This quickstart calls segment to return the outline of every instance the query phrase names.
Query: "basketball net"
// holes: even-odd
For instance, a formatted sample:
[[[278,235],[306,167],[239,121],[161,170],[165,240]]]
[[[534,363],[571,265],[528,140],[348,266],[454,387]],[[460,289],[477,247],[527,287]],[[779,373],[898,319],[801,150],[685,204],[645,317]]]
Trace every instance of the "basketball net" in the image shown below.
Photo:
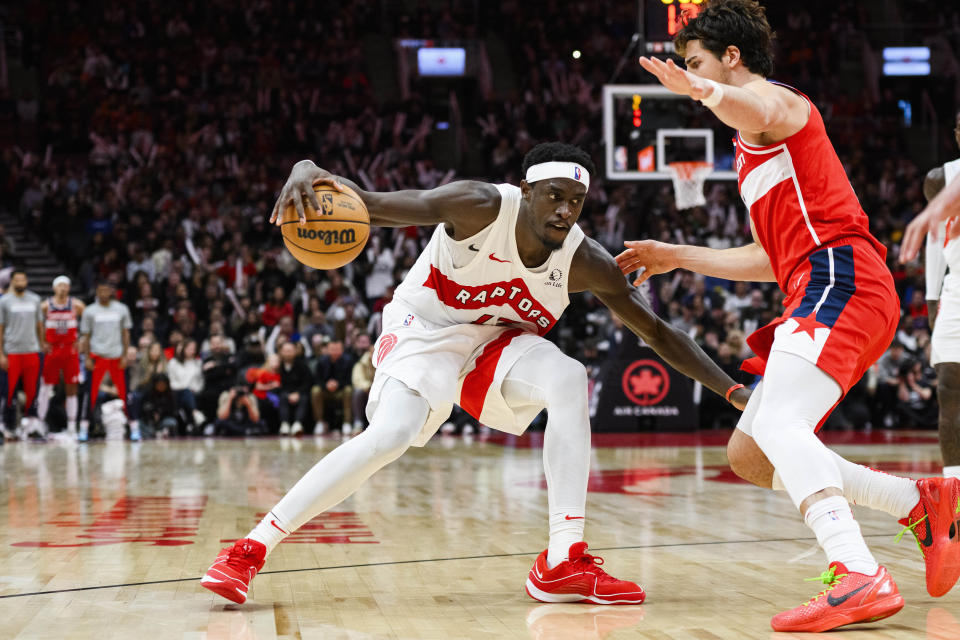
[[[701,161],[685,161],[668,163],[668,167],[673,183],[676,206],[678,210],[686,209],[707,204],[704,194],[704,184],[707,177],[713,170],[713,164]]]

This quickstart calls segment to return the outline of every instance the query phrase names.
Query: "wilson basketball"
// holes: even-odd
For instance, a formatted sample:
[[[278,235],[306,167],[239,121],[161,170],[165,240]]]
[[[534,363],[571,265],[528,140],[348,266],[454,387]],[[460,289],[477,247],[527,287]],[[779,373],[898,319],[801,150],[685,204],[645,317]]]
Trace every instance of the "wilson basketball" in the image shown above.
[[[293,205],[284,208],[281,220],[281,227],[285,245],[292,255],[300,262],[316,269],[335,269],[348,264],[362,251],[369,236],[369,214],[365,205],[356,192],[344,185],[342,192],[328,185],[318,184],[313,187],[322,208],[318,212],[311,206],[306,207],[306,224],[301,227],[296,209]]]

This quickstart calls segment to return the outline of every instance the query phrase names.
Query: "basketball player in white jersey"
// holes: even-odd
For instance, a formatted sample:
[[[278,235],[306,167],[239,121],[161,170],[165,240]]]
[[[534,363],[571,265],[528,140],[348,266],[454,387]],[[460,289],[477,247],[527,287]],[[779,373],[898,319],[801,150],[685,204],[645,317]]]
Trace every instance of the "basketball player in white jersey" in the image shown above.
[[[463,181],[425,191],[369,192],[304,160],[295,166],[273,211],[272,223],[291,199],[304,222],[304,206],[319,208],[312,184],[347,184],[362,197],[374,225],[394,227],[437,225],[432,238],[384,311],[383,332],[375,345],[373,362],[377,368],[368,403],[369,428],[319,461],[244,539],[222,552],[202,580],[203,586],[237,603],[245,601],[249,582],[263,565],[265,555],[294,530],[351,495],[372,473],[400,456],[409,446],[423,446],[447,418],[455,402],[486,425],[518,435],[544,407],[548,411],[543,457],[548,489],[549,547],[540,554],[525,583],[528,595],[543,602],[590,602],[600,604],[638,604],[646,597],[639,585],[606,575],[583,541],[590,445],[586,368],[542,337],[554,325],[568,303],[568,292],[591,291],[675,368],[742,408],[750,394],[721,371],[686,334],[662,322],[650,309],[639,291],[629,286],[611,255],[576,226],[595,167],[586,152],[569,145],[549,142],[536,147],[524,157],[522,186]]]
[[[959,222],[956,217],[938,223],[936,233],[927,233],[925,261],[926,295],[930,324],[933,331],[931,339],[931,362],[937,373],[937,397],[939,404],[939,437],[944,466],[943,476],[960,478],[960,240],[950,237],[949,230]],[[924,184],[924,193],[928,201],[932,201],[946,186],[960,177],[960,158],[928,171]],[[955,139],[960,146],[960,111],[955,118]]]

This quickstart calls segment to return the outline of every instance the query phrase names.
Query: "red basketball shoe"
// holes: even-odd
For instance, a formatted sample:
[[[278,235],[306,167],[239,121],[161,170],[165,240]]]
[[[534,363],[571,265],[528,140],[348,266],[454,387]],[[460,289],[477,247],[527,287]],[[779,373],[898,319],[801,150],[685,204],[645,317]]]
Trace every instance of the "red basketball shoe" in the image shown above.
[[[231,547],[222,550],[213,564],[201,580],[202,586],[227,599],[240,604],[245,603],[249,583],[262,567],[266,553],[266,547],[262,543],[248,538],[239,540]]]
[[[641,587],[635,583],[614,578],[599,567],[603,562],[602,558],[585,553],[588,545],[584,542],[577,542],[570,546],[567,559],[551,569],[547,569],[547,550],[541,553],[529,573],[526,583],[526,591],[531,598],[543,602],[554,603],[589,602],[599,604],[641,604],[645,598],[645,593]]]
[[[835,562],[819,577],[828,587],[802,605],[774,616],[771,621],[771,627],[776,631],[822,632],[846,625],[862,622],[871,622],[892,616],[903,608],[904,601],[888,571],[881,565],[874,576],[849,572],[842,563]]]
[[[907,517],[898,521],[906,528],[896,537],[898,542],[908,529],[913,533],[926,564],[926,585],[929,594],[935,598],[948,593],[960,577],[960,479],[932,477],[918,480],[917,485],[921,499]]]

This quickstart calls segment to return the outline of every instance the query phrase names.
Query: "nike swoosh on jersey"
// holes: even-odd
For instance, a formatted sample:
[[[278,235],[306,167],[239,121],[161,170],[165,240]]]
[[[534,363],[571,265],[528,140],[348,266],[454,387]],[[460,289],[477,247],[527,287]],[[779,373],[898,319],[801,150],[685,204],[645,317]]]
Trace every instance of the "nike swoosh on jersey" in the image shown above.
[[[281,533],[288,534],[288,533],[277,525],[275,520],[271,519],[271,525],[278,529]]]
[[[835,607],[841,605],[854,595],[859,592],[868,587],[872,583],[866,583],[842,596],[838,598],[834,598],[832,594],[828,594],[828,605]]]
[[[565,518],[565,520],[584,519],[584,517],[582,516],[572,516],[566,515]]]
[[[492,253],[488,256],[490,260],[491,260],[502,263],[508,263],[511,261],[507,260],[503,260],[496,257],[494,253]]]
[[[468,249],[472,251],[479,252],[479,248],[475,247],[474,244],[471,243],[468,247]]]

